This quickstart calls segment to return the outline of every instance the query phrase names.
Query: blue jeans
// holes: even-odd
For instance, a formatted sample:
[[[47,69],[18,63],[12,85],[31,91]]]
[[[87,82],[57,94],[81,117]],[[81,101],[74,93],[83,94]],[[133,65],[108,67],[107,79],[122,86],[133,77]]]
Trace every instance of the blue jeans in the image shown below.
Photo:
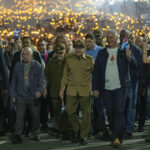
[[[113,139],[120,138],[118,139],[122,140],[124,132],[125,124],[124,110],[125,108],[125,89],[123,88],[119,88],[121,89],[111,90],[104,90],[102,93],[103,100],[105,108],[106,108],[106,112],[108,117],[110,128],[112,131]]]
[[[136,110],[137,98],[138,86],[138,82],[134,83],[129,83],[128,87],[126,87],[125,94],[126,101],[125,116],[126,120],[125,118],[126,124],[126,133],[132,133],[134,129],[134,126],[136,114]]]

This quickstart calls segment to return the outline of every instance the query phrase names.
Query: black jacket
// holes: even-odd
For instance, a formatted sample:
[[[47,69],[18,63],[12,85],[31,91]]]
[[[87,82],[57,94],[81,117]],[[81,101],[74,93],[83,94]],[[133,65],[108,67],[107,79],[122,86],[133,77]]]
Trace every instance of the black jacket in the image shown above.
[[[105,87],[105,75],[107,63],[109,55],[107,51],[107,48],[105,48],[100,51],[99,52],[96,59],[94,69],[92,80],[92,87],[93,91],[96,90],[103,90]],[[132,56],[130,61],[129,63],[125,54],[125,51],[118,49],[117,57],[117,61],[119,76],[121,87],[125,88],[128,83],[129,78],[128,77],[128,65],[134,70],[136,70],[137,66],[137,63],[134,57]]]

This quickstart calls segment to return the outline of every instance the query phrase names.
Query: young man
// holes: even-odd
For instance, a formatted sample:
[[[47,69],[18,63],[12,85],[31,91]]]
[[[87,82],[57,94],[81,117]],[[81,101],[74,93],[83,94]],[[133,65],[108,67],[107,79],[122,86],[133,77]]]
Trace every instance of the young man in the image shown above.
[[[101,97],[97,98],[92,98],[93,102],[92,100],[92,107],[93,111],[91,112],[93,112],[92,116],[91,120],[92,118],[92,129],[91,133],[93,134],[97,134],[99,132],[103,132],[103,136],[107,138],[108,138],[108,132],[106,128],[105,120],[104,105],[102,99],[101,101]],[[85,37],[86,51],[84,52],[88,55],[93,57],[94,61],[95,61],[97,56],[99,52],[99,51],[103,49],[102,47],[96,45],[94,36],[91,34],[87,34]]]
[[[85,54],[84,55],[85,49],[85,45],[84,41],[80,40],[76,40],[73,45],[75,49],[75,53],[73,54],[68,55],[65,66],[61,83],[60,96],[63,99],[65,87],[66,89],[66,110],[68,114],[71,121],[74,133],[72,140],[73,143],[78,142],[80,136],[80,143],[86,145],[90,127],[90,121],[91,105],[90,101],[91,89],[91,74],[93,70],[93,66],[94,62],[92,57]],[[81,124],[79,121],[76,113],[79,106],[79,104],[82,112],[82,119]]]
[[[13,74],[13,73],[16,63],[20,61],[21,59],[22,61],[21,53],[22,49],[21,49],[15,53],[13,57],[12,63],[11,74],[11,78]],[[29,37],[23,37],[22,40],[22,48],[29,47],[31,48],[31,41]],[[39,52],[34,50],[35,49],[32,49],[33,53],[33,59],[37,61],[41,64],[41,58]]]

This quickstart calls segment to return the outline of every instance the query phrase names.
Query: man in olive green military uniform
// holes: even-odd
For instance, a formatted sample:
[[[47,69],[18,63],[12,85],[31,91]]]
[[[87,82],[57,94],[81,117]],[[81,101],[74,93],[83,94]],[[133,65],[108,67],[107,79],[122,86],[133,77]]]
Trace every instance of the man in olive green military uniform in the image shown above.
[[[91,109],[90,105],[91,85],[91,74],[93,70],[93,66],[94,62],[92,57],[85,54],[84,53],[85,49],[85,45],[84,41],[80,40],[76,40],[73,45],[75,49],[75,53],[73,54],[68,55],[66,59],[66,62],[61,83],[60,97],[63,99],[65,87],[66,89],[66,110],[68,114],[71,121],[74,132],[75,133],[73,137],[72,142],[78,142],[79,137],[77,136],[80,136],[80,144],[84,144],[88,143],[86,141],[89,133],[90,127],[90,119]],[[82,112],[82,119],[81,124],[79,121],[76,113],[79,105]]]
[[[101,31],[99,30],[94,30],[93,33],[94,36],[96,41],[96,45],[103,47],[104,46],[103,41],[103,35]]]
[[[63,73],[65,62],[65,51],[66,49],[64,44],[61,44],[59,43],[54,46],[54,51],[56,52],[56,56],[50,59],[46,65],[46,67],[44,71],[47,83],[48,88],[50,95],[50,97],[52,101],[54,113],[54,115],[56,122],[56,127],[59,132],[59,121],[61,110],[61,100],[59,96],[61,80]]]

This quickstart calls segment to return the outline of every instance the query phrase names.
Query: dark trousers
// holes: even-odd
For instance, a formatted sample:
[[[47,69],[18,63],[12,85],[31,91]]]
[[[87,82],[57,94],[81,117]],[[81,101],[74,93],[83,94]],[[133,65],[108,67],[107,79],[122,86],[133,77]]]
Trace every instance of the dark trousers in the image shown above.
[[[139,117],[138,122],[139,128],[143,128],[145,123],[147,111],[147,99],[146,95],[140,95],[139,99],[138,108]]]
[[[39,103],[37,99],[26,99],[22,100],[18,99],[17,101],[16,108],[16,130],[15,134],[21,135],[23,130],[24,123],[24,119],[26,111],[26,109],[29,109],[32,117],[32,134],[34,135],[38,135],[40,131],[40,101]]]
[[[99,98],[94,98],[93,104],[92,107],[93,110],[92,115],[92,132],[97,133],[98,131],[102,131],[106,128],[105,119],[104,105],[103,102],[101,95]]]
[[[16,117],[16,108],[15,103],[14,105],[10,97],[8,99],[8,122],[9,130],[10,132],[14,132],[15,131]]]
[[[56,127],[59,131],[60,127],[59,129],[61,122],[60,123],[61,109],[61,99],[59,98],[51,98],[52,103],[53,105],[54,115],[56,123]]]
[[[148,117],[150,120],[150,85],[148,85],[147,88],[147,112],[148,110],[147,114],[148,112]],[[150,134],[150,127],[149,129],[149,136]]]
[[[32,129],[32,118],[30,109],[27,107],[25,114],[24,121],[24,128],[23,133],[28,136],[29,132],[30,133]]]
[[[110,128],[112,131],[113,139],[120,138],[118,139],[122,140],[124,132],[125,126],[125,118],[124,114],[125,104],[125,89],[123,88],[119,88],[121,89],[111,90],[105,90],[102,92],[102,96],[105,108],[106,108],[106,114],[107,112]]]
[[[0,131],[4,131],[4,120],[7,113],[7,109],[8,95],[7,93],[0,93]]]
[[[48,118],[48,99],[46,98],[41,97],[41,106],[40,115],[40,119],[41,125],[44,126],[42,127],[47,126]]]

